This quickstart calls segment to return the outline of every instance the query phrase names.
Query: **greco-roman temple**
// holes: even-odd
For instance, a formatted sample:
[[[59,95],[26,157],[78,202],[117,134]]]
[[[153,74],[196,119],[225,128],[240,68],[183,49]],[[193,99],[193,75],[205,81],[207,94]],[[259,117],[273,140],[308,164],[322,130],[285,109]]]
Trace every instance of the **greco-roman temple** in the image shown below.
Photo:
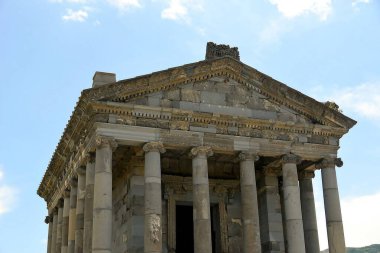
[[[340,139],[356,122],[342,114],[333,102],[321,103],[241,62],[238,49],[208,42],[205,60],[129,79],[117,81],[114,73],[95,72],[92,88],[83,90],[38,189],[38,193],[47,203],[48,215],[45,221],[48,225],[48,253],[213,253],[320,253],[312,180],[316,174],[321,172],[329,248],[329,253],[345,253],[345,243],[336,173],[336,168],[344,164],[337,155]]]

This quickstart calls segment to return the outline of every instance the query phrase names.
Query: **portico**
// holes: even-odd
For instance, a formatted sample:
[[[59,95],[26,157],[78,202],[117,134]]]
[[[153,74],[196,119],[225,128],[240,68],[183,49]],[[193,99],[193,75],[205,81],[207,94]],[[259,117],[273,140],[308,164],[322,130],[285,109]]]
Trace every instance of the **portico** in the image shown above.
[[[288,87],[241,63],[234,52],[225,57],[209,58],[204,61],[133,79],[116,82],[115,74],[97,72],[94,77],[94,87],[83,92],[41,184],[38,193],[46,200],[49,216],[46,220],[49,225],[48,253],[85,252],[109,253],[140,252],[151,253],[179,251],[176,212],[182,212],[178,206],[192,207],[192,217],[194,252],[261,252],[265,253],[292,252],[319,252],[312,181],[314,173],[322,173],[330,252],[342,252],[345,247],[335,165],[342,165],[338,155],[339,139],[356,123],[344,115]],[[288,95],[284,97],[277,91],[283,89]],[[324,110],[324,116],[317,114],[316,109]]]

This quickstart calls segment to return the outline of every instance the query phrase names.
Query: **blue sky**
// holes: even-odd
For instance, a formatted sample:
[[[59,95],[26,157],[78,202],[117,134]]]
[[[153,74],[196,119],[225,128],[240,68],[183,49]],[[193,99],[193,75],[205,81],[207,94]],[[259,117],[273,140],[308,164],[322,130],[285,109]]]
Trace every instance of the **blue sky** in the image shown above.
[[[43,221],[46,214],[45,202],[35,194],[38,186],[81,91],[91,86],[94,71],[114,72],[119,80],[204,59],[206,43],[212,41],[239,47],[241,61],[320,101],[334,100],[346,114],[359,122],[342,140],[339,155],[344,160],[344,167],[337,169],[347,246],[362,246],[380,242],[380,218],[380,174],[378,168],[380,153],[380,73],[379,65],[380,53],[380,3],[376,0],[224,0],[33,0],[23,1],[1,0],[0,5],[0,136],[0,253],[45,253],[47,228]],[[316,198],[321,249],[327,247],[320,177],[318,172],[314,183]]]

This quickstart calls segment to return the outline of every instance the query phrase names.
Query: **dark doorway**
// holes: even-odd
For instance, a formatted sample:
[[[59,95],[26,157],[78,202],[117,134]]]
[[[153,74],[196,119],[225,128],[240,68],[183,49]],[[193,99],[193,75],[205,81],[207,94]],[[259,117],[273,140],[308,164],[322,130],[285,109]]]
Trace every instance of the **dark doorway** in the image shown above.
[[[176,208],[176,253],[194,253],[193,215],[193,206],[177,205]],[[212,246],[212,253],[221,252],[220,224],[219,209],[218,211],[217,205],[210,207],[211,219]]]
[[[176,253],[194,253],[194,246],[193,223],[193,206],[176,205]]]

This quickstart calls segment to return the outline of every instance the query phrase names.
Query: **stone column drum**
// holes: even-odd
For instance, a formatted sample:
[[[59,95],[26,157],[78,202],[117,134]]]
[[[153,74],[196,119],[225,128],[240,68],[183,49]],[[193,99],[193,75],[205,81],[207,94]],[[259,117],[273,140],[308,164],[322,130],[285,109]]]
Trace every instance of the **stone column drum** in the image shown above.
[[[322,180],[325,210],[326,221],[328,238],[329,250],[330,253],[344,253],[346,250],[344,234],[341,211],[339,195],[336,175],[335,166],[341,167],[343,163],[340,158],[335,158],[331,159],[325,159],[316,167],[321,169]]]
[[[75,178],[71,180],[70,202],[69,220],[68,239],[68,253],[74,253],[75,247],[75,239],[76,219],[76,213],[77,193],[77,179]]]
[[[84,210],[85,188],[86,172],[85,167],[79,166],[76,171],[78,175],[77,197],[76,212],[76,219],[75,240],[75,253],[83,253],[83,241],[84,219]]]
[[[213,155],[211,148],[206,146],[199,146],[201,147],[196,147],[191,150],[192,160],[192,167],[193,189],[193,211],[194,233],[194,253],[211,253],[212,251],[211,223],[210,214],[209,182],[208,177],[208,170],[207,157]]]
[[[94,191],[93,225],[92,244],[92,253],[111,253],[112,247],[112,153],[114,148],[116,148],[116,142],[112,139],[104,137],[97,137],[96,142],[96,155],[95,168]]]
[[[247,152],[243,152],[239,154],[240,166],[240,175],[241,197],[242,209],[243,231],[243,253],[256,252],[261,252],[260,230],[258,208],[257,193],[255,173],[255,166],[254,162],[258,160],[258,156],[252,153]]]
[[[58,209],[56,206],[53,211],[53,221],[52,236],[50,249],[49,253],[55,253],[56,247],[57,228],[58,218]]]
[[[145,152],[144,179],[145,196],[144,203],[144,253],[155,253],[162,252],[162,223],[161,218],[162,218],[161,173],[161,164],[160,153],[166,152],[161,142],[151,142],[144,145],[143,149]]]
[[[64,195],[63,213],[62,220],[62,238],[61,253],[67,253],[68,245],[68,235],[69,223],[70,203],[70,190],[65,190]]]
[[[64,200],[62,199],[61,198],[58,202],[58,207],[57,224],[56,242],[56,248],[54,252],[57,253],[61,253],[62,241],[62,231],[63,213],[63,206]]]
[[[279,186],[278,177],[281,173],[281,170],[269,167],[262,169],[259,181],[259,194],[258,196],[260,204],[259,212],[260,212],[259,219],[260,217],[260,237],[262,244],[262,253],[285,253],[284,238],[283,215],[282,213],[281,202],[279,191]]]
[[[305,248],[307,253],[320,253],[317,222],[315,204],[313,189],[312,178],[314,178],[314,171],[303,171],[299,173],[299,177],[300,193],[302,213],[304,233],[305,244]]]
[[[90,253],[92,250],[92,243],[93,211],[93,204],[94,188],[95,166],[95,157],[94,153],[88,153],[87,157],[85,187],[84,213],[84,220],[83,243],[83,253]]]
[[[304,237],[302,216],[300,200],[300,195],[298,183],[298,179],[297,166],[296,164],[300,162],[300,158],[293,154],[289,154],[282,157],[283,192],[285,212],[286,228],[287,252],[301,253],[305,253],[305,246]]]
[[[53,224],[53,220],[52,216],[46,216],[45,219],[45,223],[48,224],[48,232],[47,249],[47,253],[50,253],[51,249],[52,237]]]

